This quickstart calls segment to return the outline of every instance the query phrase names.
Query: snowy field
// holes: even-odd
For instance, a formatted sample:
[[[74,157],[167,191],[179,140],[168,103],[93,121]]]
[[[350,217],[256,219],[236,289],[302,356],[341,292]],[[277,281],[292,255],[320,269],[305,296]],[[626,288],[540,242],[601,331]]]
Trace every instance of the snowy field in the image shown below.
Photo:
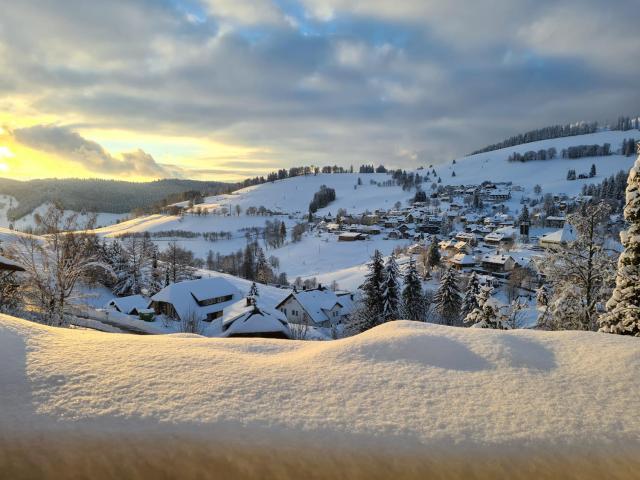
[[[31,213],[22,217],[13,223],[15,230],[23,230],[35,227],[35,215],[38,214],[42,215],[45,214],[50,204],[43,204],[38,207]],[[11,205],[16,206],[19,204],[15,198],[4,195],[0,195],[0,227],[8,228],[11,223],[7,217],[7,212]],[[130,214],[118,214],[101,212],[96,214],[96,226],[101,227],[114,224],[121,220],[128,218]],[[82,223],[86,218],[83,214],[79,220]],[[66,211],[69,215],[76,212]]]
[[[457,328],[403,321],[389,323],[355,337],[331,342],[308,342],[255,339],[209,339],[191,335],[137,336],[48,327],[7,316],[0,316],[0,433],[28,431],[35,434],[66,429],[75,432],[191,432],[211,441],[221,440],[277,438],[280,446],[308,441],[317,447],[345,445],[351,448],[364,447],[369,442],[394,448],[410,449],[555,445],[582,448],[626,443],[627,447],[640,445],[640,351],[635,338],[580,332],[501,331]]]
[[[604,178],[621,170],[629,171],[635,160],[635,156],[628,157],[617,155],[602,157],[589,157],[577,159],[567,159],[557,158],[552,160],[525,162],[507,162],[508,157],[514,152],[522,153],[555,147],[559,157],[562,149],[572,146],[610,143],[613,152],[620,147],[624,139],[640,137],[640,132],[636,130],[625,131],[605,131],[584,135],[539,141],[456,159],[456,164],[436,166],[436,171],[441,175],[443,183],[456,184],[478,183],[484,180],[496,182],[511,182],[530,190],[537,184],[541,185],[544,193],[563,193],[571,195],[580,193],[583,184],[600,183]],[[566,177],[568,169],[575,169],[577,173],[588,173],[592,164],[596,164],[597,174],[594,178],[567,181]],[[454,169],[457,177],[450,177]]]

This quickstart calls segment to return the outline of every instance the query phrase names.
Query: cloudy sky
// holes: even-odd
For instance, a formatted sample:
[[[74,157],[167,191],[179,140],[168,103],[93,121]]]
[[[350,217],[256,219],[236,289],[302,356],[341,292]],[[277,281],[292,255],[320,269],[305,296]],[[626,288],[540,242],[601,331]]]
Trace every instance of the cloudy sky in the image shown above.
[[[0,175],[16,178],[52,177],[91,177],[145,179],[176,176],[206,179],[232,180],[263,173],[282,166],[377,163],[400,167],[445,161],[518,132],[545,125],[583,120],[613,120],[620,114],[640,114],[640,9],[636,0],[102,0],[0,0]]]

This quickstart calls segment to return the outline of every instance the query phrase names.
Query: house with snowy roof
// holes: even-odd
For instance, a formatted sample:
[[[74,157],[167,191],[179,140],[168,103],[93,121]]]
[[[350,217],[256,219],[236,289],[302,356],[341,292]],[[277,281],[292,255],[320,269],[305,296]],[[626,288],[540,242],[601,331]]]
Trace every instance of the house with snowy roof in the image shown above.
[[[287,339],[291,338],[291,332],[286,317],[283,312],[278,310],[261,304],[259,300],[254,300],[248,297],[234,303],[227,308],[222,318],[221,327],[223,337],[247,337],[278,338]]]
[[[515,268],[517,264],[515,260],[511,255],[497,254],[487,254],[482,256],[481,260],[482,268],[483,270],[495,273],[509,273]]]
[[[477,238],[475,234],[474,233],[464,232],[459,232],[455,235],[455,239],[461,241],[465,242],[470,245],[476,245],[477,243]]]
[[[162,314],[177,320],[185,320],[194,314],[200,321],[210,321],[223,316],[224,310],[243,296],[236,287],[223,277],[212,277],[194,280],[190,280],[171,284],[161,290],[151,298],[150,306],[158,315]]]
[[[484,236],[484,243],[496,245],[513,242],[516,233],[514,227],[503,227],[498,229]]]
[[[566,220],[566,216],[549,216],[545,218],[545,226],[551,228],[563,228],[565,224]]]
[[[448,263],[454,268],[458,270],[462,270],[472,268],[476,265],[477,261],[473,256],[465,253],[458,253],[447,260]]]
[[[548,248],[552,248],[567,244],[571,242],[576,240],[576,233],[574,228],[570,224],[566,223],[563,228],[558,230],[551,233],[546,234],[541,237],[539,243],[541,247]]]
[[[131,296],[117,297],[111,300],[106,306],[127,315],[138,315],[141,310],[147,310],[150,302],[148,298],[141,295],[129,295]]]
[[[305,290],[292,292],[275,307],[285,315],[288,323],[307,324],[317,327],[322,327],[326,328],[341,322],[353,311],[353,300],[349,294],[338,294],[321,286],[316,289]]]

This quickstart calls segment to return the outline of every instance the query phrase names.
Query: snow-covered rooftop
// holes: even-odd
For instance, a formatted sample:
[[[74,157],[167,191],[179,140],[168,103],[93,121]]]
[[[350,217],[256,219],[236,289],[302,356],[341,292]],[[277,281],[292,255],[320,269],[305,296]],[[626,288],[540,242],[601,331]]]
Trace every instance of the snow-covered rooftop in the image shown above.
[[[164,302],[172,304],[177,313],[181,319],[185,319],[191,313],[197,314],[200,318],[204,318],[208,313],[217,312],[225,308],[238,299],[241,293],[232,283],[222,277],[211,277],[201,279],[184,281],[171,284],[163,289],[152,297],[151,300],[157,302]],[[232,295],[232,299],[228,301],[205,306],[198,305],[197,301],[207,300]]]
[[[463,253],[459,253],[451,257],[449,261],[454,264],[461,265],[474,265],[476,262],[475,258],[471,255]]]
[[[570,224],[566,223],[563,228],[551,233],[546,234],[541,237],[540,242],[543,243],[559,244],[571,242],[576,239],[576,234],[574,228]]]
[[[344,314],[350,313],[352,304],[348,295],[339,296],[333,291],[323,288],[321,289],[305,290],[291,293],[289,297],[282,301],[276,308],[279,308],[290,297],[294,297],[306,311],[314,322],[321,323],[327,320],[327,312],[331,310],[338,303],[342,308],[341,313]]]
[[[145,309],[149,306],[150,300],[142,295],[129,295],[131,296],[119,297],[114,298],[109,302],[108,306],[112,306],[118,308],[116,309],[125,314],[131,314],[134,310],[138,312]]]
[[[242,336],[260,334],[281,334],[286,337],[290,337],[290,333],[286,317],[283,313],[275,309],[261,304],[258,299],[255,305],[249,305],[246,298],[238,301],[228,307],[222,319],[222,328],[223,336]]]
[[[509,255],[493,254],[487,254],[483,255],[481,260],[483,263],[487,263],[500,265],[504,265],[509,259],[513,259],[513,257]]]

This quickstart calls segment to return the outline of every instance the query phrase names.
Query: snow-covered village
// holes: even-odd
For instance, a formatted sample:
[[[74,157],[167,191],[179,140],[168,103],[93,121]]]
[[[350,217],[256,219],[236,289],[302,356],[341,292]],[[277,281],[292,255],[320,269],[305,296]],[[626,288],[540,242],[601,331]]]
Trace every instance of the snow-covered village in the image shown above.
[[[549,17],[517,0],[512,13],[488,20],[485,10],[462,0],[436,8],[401,0],[396,7],[355,2],[170,2],[164,6],[106,1],[103,6],[56,9],[35,0],[9,6],[0,18],[0,65],[15,66],[0,80],[0,478],[640,478],[640,117],[636,66],[627,59],[640,52],[632,38],[618,47],[628,54],[604,57],[541,46],[548,37],[563,45]],[[491,28],[520,25],[521,33],[507,40],[476,37],[478,53],[504,43],[530,43],[521,51],[513,47],[499,67],[488,58],[481,69],[458,47],[473,17]],[[469,72],[424,52],[429,41],[442,42]],[[567,87],[551,73],[538,77],[551,64],[566,75],[582,74],[582,83]],[[15,25],[48,23],[51,30],[36,42]],[[601,32],[602,6],[584,7],[594,37]],[[592,59],[611,68],[592,79],[584,66]],[[502,85],[485,85],[452,74],[488,75]],[[524,95],[511,93],[515,78],[530,78]],[[489,106],[484,95],[530,113]]]

